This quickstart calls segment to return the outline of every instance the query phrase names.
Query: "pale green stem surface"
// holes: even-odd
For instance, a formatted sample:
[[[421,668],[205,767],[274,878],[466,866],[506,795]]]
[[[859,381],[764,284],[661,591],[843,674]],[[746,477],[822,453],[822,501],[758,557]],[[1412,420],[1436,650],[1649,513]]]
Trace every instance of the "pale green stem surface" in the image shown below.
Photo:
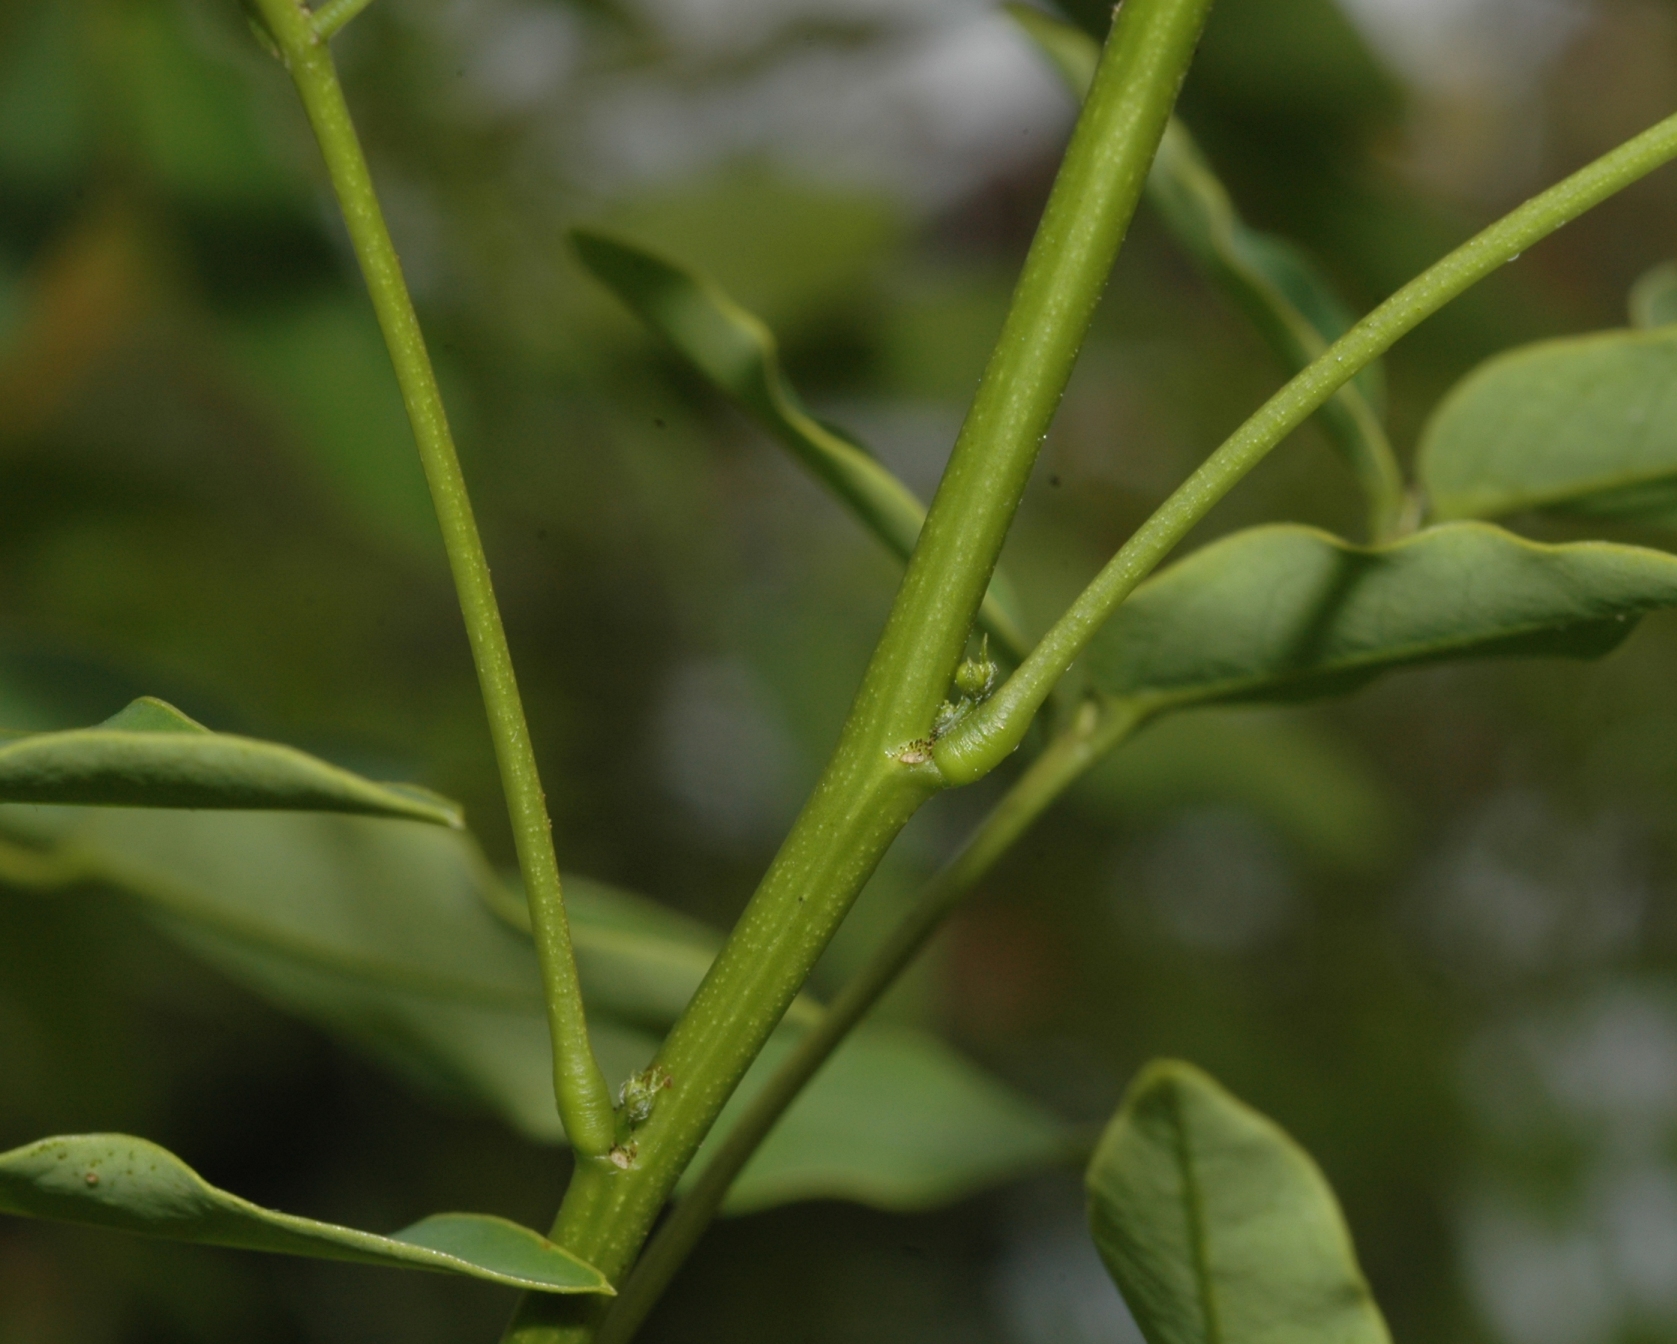
[[[329,0],[313,12],[312,22],[315,32],[325,41],[334,36],[371,4],[373,0]]]
[[[566,1132],[579,1155],[603,1160],[615,1142],[615,1119],[609,1090],[589,1043],[546,805],[487,562],[428,353],[326,43],[308,10],[294,0],[258,0],[262,14],[300,95],[324,159],[393,362],[437,512],[482,691],[530,908],[553,1042],[556,1099]]]
[[[1513,211],[1407,284],[1345,334],[1255,413],[1145,522],[1057,622],[996,694],[935,745],[934,762],[953,786],[980,779],[1019,745],[1040,705],[1112,612],[1239,480],[1374,358],[1465,290],[1587,210],[1677,156],[1676,115],[1661,122]]]
[[[719,1211],[730,1185],[808,1083],[926,946],[935,932],[1018,839],[1075,780],[1129,736],[1146,717],[1140,706],[1112,700],[1084,702],[1067,731],[1058,736],[995,806],[954,859],[926,887],[910,911],[872,954],[741,1116],[692,1186],[657,1232],[607,1311],[594,1344],[627,1344]]]
[[[1211,0],[1128,0],[1120,14],[1025,265],[1004,330],[956,445],[833,758],[726,944],[656,1061],[671,1080],[650,1117],[635,1133],[633,1159],[627,1170],[579,1167],[555,1225],[554,1239],[618,1280],[628,1269],[676,1181],[889,845],[916,810],[944,782],[929,764],[930,732],[963,651],[1014,513],[1129,223]],[[586,1304],[556,1304],[527,1297],[507,1337],[521,1344],[565,1344],[592,1339],[600,1311]]]

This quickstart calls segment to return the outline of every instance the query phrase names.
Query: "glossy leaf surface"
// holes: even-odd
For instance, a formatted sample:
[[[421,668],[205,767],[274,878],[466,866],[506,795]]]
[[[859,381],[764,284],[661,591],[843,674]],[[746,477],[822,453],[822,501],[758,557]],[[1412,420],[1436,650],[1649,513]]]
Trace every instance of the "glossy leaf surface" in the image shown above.
[[[290,747],[211,731],[160,700],[144,697],[93,728],[15,736],[0,745],[0,802],[63,803],[198,809],[268,809],[343,812],[406,818],[452,827],[461,825],[460,809],[449,801],[417,787],[376,784]]]
[[[810,415],[783,374],[776,339],[765,324],[734,302],[719,286],[625,240],[589,230],[575,230],[571,238],[586,268],[714,385],[750,415],[817,476],[894,555],[907,560],[925,517],[925,507],[913,492],[861,445]],[[1005,582],[993,582],[980,614],[980,622],[1011,661],[1021,661],[1027,648],[1016,616],[1004,594]]]
[[[904,1027],[865,1026],[852,1033],[782,1119],[732,1185],[722,1212],[737,1215],[800,1200],[841,1199],[899,1212],[936,1208],[995,1184],[1064,1160],[1072,1150],[1068,1129],[1061,1122],[989,1077],[929,1034]],[[695,1178],[720,1136],[797,1043],[796,1031],[784,1028],[775,1035],[738,1089],[688,1173]]]
[[[1271,1121],[1237,1100],[1199,1069],[1167,1060],[1146,1067],[1098,1144],[1087,1174],[1092,1236],[1149,1344],[1387,1344],[1389,1333],[1358,1266],[1352,1241],[1330,1187],[1311,1158]]]
[[[1677,329],[1660,327],[1644,331],[1612,331],[1534,344],[1492,358],[1463,380],[1440,405],[1424,432],[1416,463],[1433,515],[1439,518],[1496,517],[1524,510],[1550,509],[1668,519],[1677,513]]]
[[[1353,324],[1354,317],[1310,258],[1289,241],[1248,227],[1185,126],[1172,118],[1148,177],[1147,198],[1204,275],[1240,308],[1291,370],[1303,369]],[[1382,368],[1374,362],[1317,413],[1324,427],[1355,470],[1371,502],[1375,531],[1382,532],[1394,525],[1402,489],[1401,477],[1380,421],[1385,397]],[[1077,97],[1083,98],[1093,78],[1100,47],[1087,33],[1025,4],[1012,4],[1008,11],[1048,58]]]
[[[433,1216],[386,1237],[264,1209],[210,1185],[180,1159],[155,1144],[122,1134],[51,1137],[0,1155],[0,1213],[89,1225],[186,1242],[393,1267],[454,1273],[539,1292],[610,1294],[604,1274],[535,1232],[494,1216],[452,1213]]]
[[[1351,690],[1390,668],[1419,662],[1499,655],[1600,656],[1620,643],[1645,611],[1677,604],[1677,559],[1662,552],[1596,541],[1545,547],[1485,524],[1460,523],[1436,527],[1384,547],[1357,547],[1309,527],[1283,524],[1248,529],[1214,542],[1140,586],[1094,639],[1090,656],[1095,679],[1107,692],[1166,705],[1220,700],[1306,698]]]

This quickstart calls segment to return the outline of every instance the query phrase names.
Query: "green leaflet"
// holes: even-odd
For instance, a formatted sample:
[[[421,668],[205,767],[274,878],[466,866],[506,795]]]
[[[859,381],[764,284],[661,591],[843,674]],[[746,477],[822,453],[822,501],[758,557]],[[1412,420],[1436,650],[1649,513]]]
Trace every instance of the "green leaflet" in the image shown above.
[[[0,745],[0,802],[87,804],[200,809],[264,809],[348,812],[418,820],[454,828],[463,824],[458,806],[417,786],[376,784],[287,746],[213,732],[163,702],[149,697],[137,700],[107,721],[92,728],[16,736]]]
[[[353,817],[299,813],[223,813],[0,807],[0,879],[19,886],[107,885],[138,900],[172,938],[282,1009],[307,1018],[429,1091],[489,1109],[529,1139],[564,1142],[552,1094],[550,1040],[532,945],[516,925],[523,903],[497,879],[467,833]],[[898,1207],[924,1207],[1052,1160],[1064,1149],[1057,1125],[924,1033],[861,1034],[813,1084],[770,1143],[775,1155],[746,1173],[734,1196],[751,1209],[818,1194]],[[722,939],[714,932],[641,896],[567,876],[567,909],[596,1052],[614,1087],[650,1061],[659,1038],[702,980]],[[798,998],[759,1070],[791,1048],[792,1034],[822,1011],[809,997]],[[891,1141],[882,1143],[881,1118],[889,1115]]]
[[[1247,227],[1187,129],[1173,117],[1161,143],[1147,183],[1147,198],[1202,272],[1243,311],[1291,371],[1303,369],[1352,326],[1353,317],[1311,260],[1291,242]],[[1371,535],[1383,538],[1395,529],[1403,504],[1404,482],[1382,425],[1385,383],[1379,362],[1369,365],[1318,412],[1320,421],[1357,476],[1369,503]],[[1091,84],[1100,47],[1087,33],[1025,4],[1008,4],[1008,11],[1044,53],[1079,99]]]
[[[738,1215],[797,1200],[845,1199],[900,1213],[937,1207],[997,1183],[1065,1160],[1074,1150],[1068,1127],[984,1074],[928,1034],[908,1028],[864,1025],[850,1036],[777,1125],[730,1188],[722,1212]],[[745,1078],[688,1171],[685,1185],[695,1179],[723,1134],[797,1043],[796,1032],[778,1031]]]
[[[587,269],[721,391],[738,404],[806,466],[900,559],[908,559],[925,517],[925,507],[903,483],[859,444],[814,418],[803,405],[781,371],[776,340],[768,328],[712,282],[632,244],[595,231],[579,229],[572,232],[574,248]],[[984,601],[978,620],[1010,661],[1020,662],[1028,649],[1002,579],[998,575]]]
[[[1496,517],[1531,508],[1668,520],[1677,517],[1677,329],[1659,325],[1650,331],[1612,331],[1536,343],[1494,357],[1461,381],[1441,403],[1424,431],[1417,457],[1417,472],[1435,518]]]
[[[612,1294],[603,1273],[531,1230],[492,1215],[450,1213],[435,1215],[386,1237],[268,1210],[211,1186],[181,1160],[157,1145],[122,1134],[50,1137],[0,1155],[0,1213],[75,1223],[193,1243],[400,1268],[448,1272],[539,1292]]]
[[[1092,1237],[1149,1344],[1389,1344],[1389,1333],[1357,1264],[1353,1244],[1331,1189],[1311,1158],[1272,1122],[1237,1100],[1201,1071],[1183,1062],[1151,1063],[1135,1081],[1097,1147],[1087,1173]]]
[[[1531,543],[1487,524],[1459,523],[1435,527],[1385,547],[1356,547],[1312,528],[1284,523],[1245,530],[1214,542],[1140,586],[1094,639],[1089,655],[1095,680],[1106,692],[1164,706],[1217,700],[1306,698],[1351,690],[1390,668],[1417,662],[1499,655],[1600,656],[1625,639],[1640,614],[1677,603],[1677,557],[1642,548],[1598,542],[1548,546]]]

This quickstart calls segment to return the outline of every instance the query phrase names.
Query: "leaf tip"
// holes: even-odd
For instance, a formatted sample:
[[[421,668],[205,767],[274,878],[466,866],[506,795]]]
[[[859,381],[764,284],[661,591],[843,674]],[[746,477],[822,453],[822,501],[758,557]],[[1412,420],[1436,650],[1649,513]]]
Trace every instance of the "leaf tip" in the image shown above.
[[[98,725],[100,729],[128,732],[145,732],[210,733],[210,729],[160,698],[151,696],[142,696],[133,700],[121,710]]]

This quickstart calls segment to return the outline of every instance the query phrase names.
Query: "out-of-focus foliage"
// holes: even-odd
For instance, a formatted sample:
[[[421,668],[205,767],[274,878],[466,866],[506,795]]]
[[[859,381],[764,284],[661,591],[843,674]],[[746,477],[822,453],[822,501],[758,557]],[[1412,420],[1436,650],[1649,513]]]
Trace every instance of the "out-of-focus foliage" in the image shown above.
[[[0,810],[0,870],[13,887],[57,890],[105,887],[133,899],[172,938],[238,983],[366,1053],[424,1092],[491,1111],[515,1132],[542,1144],[565,1141],[552,1094],[552,1053],[528,915],[466,834],[428,826],[284,812],[12,807]],[[771,1146],[745,1170],[731,1193],[732,1207],[751,1210],[823,1195],[897,1210],[937,1206],[1012,1175],[1051,1166],[1072,1148],[1064,1125],[962,1060],[924,1031],[903,1026],[856,1035],[790,1111]],[[598,1056],[614,1088],[647,1066],[658,1041],[700,984],[720,941],[703,926],[642,898],[574,878],[567,881],[569,921]],[[794,1002],[773,1057],[780,1058],[820,1008],[805,996]],[[760,1085],[772,1063],[766,1059],[740,1093],[741,1103]]]
[[[811,416],[782,373],[775,338],[759,320],[733,302],[719,287],[627,242],[585,229],[572,233],[572,242],[585,266],[697,370],[749,414],[821,480],[900,561],[908,560],[925,519],[925,506],[863,446]],[[1022,661],[1028,648],[1007,603],[992,590],[980,610],[980,620],[1010,660]]]
[[[1284,238],[1252,229],[1242,218],[1181,120],[1173,117],[1160,144],[1147,183],[1148,199],[1179,245],[1249,319],[1289,367],[1301,371],[1349,328],[1355,319],[1308,255]],[[1402,508],[1400,472],[1380,422],[1385,400],[1383,366],[1377,361],[1362,367],[1352,385],[1342,389],[1319,411],[1323,427],[1345,456],[1369,497],[1371,532],[1379,538],[1392,529]],[[1100,47],[1093,37],[1026,5],[1013,5],[1008,10],[1040,46],[1076,94],[1083,98],[1093,80]]]
[[[438,357],[499,586],[565,861],[719,927],[738,909],[830,745],[890,597],[896,564],[575,265],[563,237],[584,223],[632,237],[714,278],[779,336],[785,369],[817,417],[846,425],[926,498],[987,353],[1072,109],[1014,25],[980,1],[379,0],[337,42],[349,91]],[[1401,673],[1322,709],[1221,709],[1152,727],[1034,831],[886,1010],[896,1025],[939,1034],[1044,1109],[1095,1125],[1147,1057],[1190,1057],[1299,1138],[1331,1178],[1396,1338],[1595,1344],[1668,1334],[1677,1318],[1677,924],[1673,924],[1677,625],[1657,614],[1602,663],[1472,664]],[[47,731],[98,722],[148,692],[225,731],[285,742],[372,779],[413,779],[461,802],[494,863],[511,855],[469,662],[395,391],[287,88],[229,0],[18,0],[0,7],[0,469],[10,524],[0,536],[0,727]],[[0,1150],[52,1132],[142,1132],[258,1203],[356,1227],[400,1227],[436,1208],[478,1208],[543,1227],[562,1187],[564,1157],[400,1084],[176,949],[128,901],[15,890],[0,897]],[[1352,307],[1365,307],[1503,206],[1668,111],[1677,29],[1656,0],[1496,7],[1495,42],[1369,49],[1360,38],[1420,23],[1372,0],[1220,0],[1180,111],[1247,223],[1301,245]],[[648,1327],[648,1340],[807,1338],[1065,1344],[1135,1338],[1087,1238],[1071,1162],[1064,1177],[1027,1181],[944,1213],[892,1216],[822,1203],[726,1222]],[[1028,629],[1039,629],[1144,515],[1286,371],[1147,215],[1137,222],[1008,551]],[[224,1255],[10,1221],[0,1228],[0,1340],[487,1340],[506,1318],[503,1291],[466,1282]],[[1406,458],[1444,390],[1495,351],[1621,324],[1631,283],[1669,255],[1677,188],[1667,173],[1561,233],[1407,340],[1387,360],[1392,438]],[[1277,517],[1354,535],[1362,508],[1340,460],[1309,427],[1217,510],[1189,545]],[[983,798],[951,795],[914,824],[829,956],[818,991],[836,984],[978,814]],[[1392,72],[1451,68],[1479,49],[1529,62],[1450,84]],[[1547,544],[1585,535],[1577,521],[1510,514],[1506,526]],[[1665,548],[1669,532],[1596,519],[1589,532]]]

